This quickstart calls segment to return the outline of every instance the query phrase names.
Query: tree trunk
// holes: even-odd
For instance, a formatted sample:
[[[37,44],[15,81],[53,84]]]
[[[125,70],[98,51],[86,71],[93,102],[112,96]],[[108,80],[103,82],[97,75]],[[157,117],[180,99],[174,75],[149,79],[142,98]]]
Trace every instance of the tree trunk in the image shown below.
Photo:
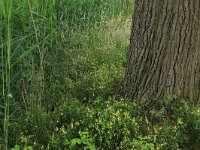
[[[126,72],[125,77],[125,89],[126,97],[133,99],[149,98],[153,97],[162,99],[171,94],[175,94],[182,98],[188,99],[194,102],[200,102],[200,0],[135,0],[135,8],[133,18],[133,24]]]

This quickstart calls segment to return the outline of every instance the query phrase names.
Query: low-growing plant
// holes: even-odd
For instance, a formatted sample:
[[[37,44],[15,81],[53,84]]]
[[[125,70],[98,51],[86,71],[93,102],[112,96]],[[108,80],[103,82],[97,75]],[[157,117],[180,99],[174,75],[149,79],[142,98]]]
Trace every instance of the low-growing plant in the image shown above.
[[[13,150],[33,150],[32,146],[25,146],[22,148],[21,149],[20,145],[15,145],[15,147],[10,149]]]
[[[76,138],[69,140],[71,141],[67,140],[62,144],[67,145],[68,145],[70,150],[81,149],[85,149],[83,150],[87,149],[92,150],[96,150],[95,145],[93,144],[91,139],[89,138],[88,133],[89,132],[81,132],[79,131],[80,138]]]
[[[25,137],[27,145],[31,145],[35,149],[63,149],[70,146],[72,148],[85,148],[90,145],[95,145],[96,149],[141,149],[139,148],[148,149],[184,149],[191,148],[192,146],[197,146],[199,142],[199,108],[192,107],[185,102],[184,104],[187,109],[174,109],[174,112],[172,113],[173,117],[169,117],[165,107],[158,109],[150,108],[156,111],[152,114],[146,116],[144,112],[149,110],[142,109],[144,104],[137,102],[132,102],[125,100],[118,101],[110,99],[107,102],[99,98],[89,104],[82,103],[74,99],[68,100],[61,106],[57,108],[52,112],[47,114],[44,110],[39,112],[40,116],[34,116],[30,113],[25,115],[21,115],[21,120],[25,120],[23,124],[20,120],[18,123],[11,124],[11,128],[18,130],[18,135],[13,134],[14,138],[20,143],[21,137]],[[160,111],[160,109],[165,110],[162,116],[156,116],[157,120],[152,119],[152,115]],[[180,111],[183,112],[179,114],[175,111]],[[41,133],[43,138],[38,138]],[[183,102],[179,105],[182,106]],[[137,115],[143,113],[143,115]],[[25,143],[21,144],[25,146]],[[179,108],[178,104],[176,107]],[[43,140],[44,138],[48,140]],[[30,119],[23,119],[28,118]]]
[[[155,149],[155,145],[152,143],[147,141],[150,139],[147,137],[138,137],[138,139],[134,139],[133,142],[131,142],[132,147],[133,145],[133,149],[150,150],[154,150]]]

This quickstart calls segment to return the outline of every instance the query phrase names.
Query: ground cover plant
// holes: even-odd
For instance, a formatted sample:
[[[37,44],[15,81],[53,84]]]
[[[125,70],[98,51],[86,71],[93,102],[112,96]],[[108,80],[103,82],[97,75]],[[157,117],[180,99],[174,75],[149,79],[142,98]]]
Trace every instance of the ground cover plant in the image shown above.
[[[122,90],[127,51],[129,46],[129,41],[131,25],[131,17],[133,10],[133,1],[125,0],[46,0],[42,1],[36,0],[22,0],[8,1],[2,0],[0,4],[0,50],[1,48],[0,77],[0,149],[11,149],[15,150],[24,149],[92,149],[189,149],[198,149],[200,141],[200,110],[198,105],[194,106],[181,99],[173,95],[166,100],[158,104],[157,100],[151,99],[140,101],[133,101],[121,99],[120,96]]]

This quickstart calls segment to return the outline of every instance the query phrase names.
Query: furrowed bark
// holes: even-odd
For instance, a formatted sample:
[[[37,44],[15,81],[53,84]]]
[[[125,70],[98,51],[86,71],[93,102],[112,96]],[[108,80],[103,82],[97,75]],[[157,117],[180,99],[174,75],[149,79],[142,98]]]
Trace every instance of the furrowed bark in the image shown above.
[[[126,97],[133,99],[148,98],[152,97],[164,99],[171,94],[175,94],[182,98],[188,99],[194,102],[200,102],[200,0],[135,0],[135,8],[133,18],[133,24],[128,57],[127,67],[125,77],[125,91]]]

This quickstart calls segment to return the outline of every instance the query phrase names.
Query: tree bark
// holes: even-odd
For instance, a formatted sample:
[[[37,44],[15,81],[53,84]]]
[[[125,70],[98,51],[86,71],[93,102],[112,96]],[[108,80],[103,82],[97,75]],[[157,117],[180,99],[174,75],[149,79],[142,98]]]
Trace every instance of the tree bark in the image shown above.
[[[130,50],[129,48],[127,67],[125,77],[125,91],[126,97],[133,99],[149,98],[153,97],[155,98],[164,99],[171,94],[175,94],[182,98],[188,99],[194,102],[200,102],[200,0],[135,0],[135,8],[134,10],[132,31],[130,42]]]

